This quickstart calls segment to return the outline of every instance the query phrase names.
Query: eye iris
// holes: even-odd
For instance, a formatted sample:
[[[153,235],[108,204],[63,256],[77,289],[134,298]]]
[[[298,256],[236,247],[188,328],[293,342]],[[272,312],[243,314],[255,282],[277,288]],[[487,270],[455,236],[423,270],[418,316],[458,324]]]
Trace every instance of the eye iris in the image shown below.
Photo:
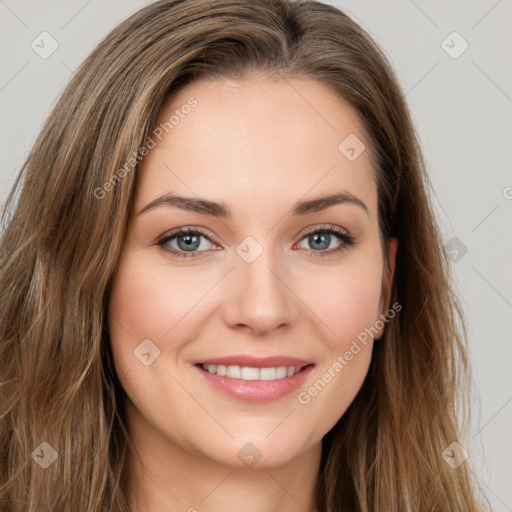
[[[198,248],[200,244],[200,236],[192,234],[188,234],[184,235],[177,236],[177,241],[178,245],[181,250],[190,251],[194,250]],[[179,241],[183,240],[185,244],[183,247]]]
[[[327,233],[315,233],[311,235],[309,235],[309,242],[314,248],[316,243],[320,243],[321,247],[315,247],[318,249],[325,249],[329,247],[330,237],[331,236]]]

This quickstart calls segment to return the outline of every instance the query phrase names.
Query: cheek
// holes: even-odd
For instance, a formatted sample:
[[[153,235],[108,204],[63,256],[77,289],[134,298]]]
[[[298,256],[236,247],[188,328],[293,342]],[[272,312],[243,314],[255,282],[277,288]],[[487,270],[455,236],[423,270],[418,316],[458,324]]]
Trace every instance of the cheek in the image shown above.
[[[322,335],[324,355],[309,386],[301,391],[297,398],[306,413],[321,419],[319,431],[329,431],[345,412],[356,396],[367,374],[372,354],[374,329],[380,313],[379,308],[382,274],[379,258],[365,258],[360,254],[357,263],[333,268],[328,276],[322,273],[317,275],[313,285],[308,287],[309,293],[304,289],[301,296],[308,297],[308,307],[319,317],[319,321],[329,328],[322,331],[327,334]]]
[[[187,346],[190,339],[194,339],[201,331],[200,317],[204,314],[204,308],[207,301],[201,302],[201,298],[205,296],[218,280],[220,276],[202,273],[191,267],[178,269],[151,258],[141,252],[133,250],[123,254],[118,263],[109,300],[108,321],[111,347],[116,371],[125,390],[139,409],[149,411],[151,402],[146,398],[153,395],[155,389],[163,389],[168,386],[169,396],[176,395],[176,387],[166,373],[162,371],[157,377],[158,369],[176,368],[182,364],[182,352]],[[149,366],[144,366],[143,355],[149,353]],[[162,407],[154,403],[155,411]]]
[[[140,342],[144,338],[163,340],[174,327],[186,317],[189,321],[188,314],[211,286],[188,269],[177,272],[170,272],[168,267],[161,263],[154,263],[134,254],[121,259],[116,273],[110,299],[109,311],[112,329],[116,330],[116,326],[123,328]]]
[[[362,258],[357,263],[330,269],[326,272],[317,273],[314,279],[302,279],[300,297],[306,297],[305,303],[309,308],[327,328],[325,340],[331,349],[341,350],[367,328],[374,325],[380,313],[379,308],[381,293],[382,272],[378,259],[365,262]]]
[[[121,383],[130,400],[145,419],[158,429],[163,418],[166,423],[171,424],[173,415],[178,409],[185,417],[194,414],[194,404],[180,386],[165,370],[173,367],[171,359],[179,358],[181,346],[185,344],[186,337],[181,329],[187,330],[191,317],[187,313],[205,292],[204,286],[190,286],[193,275],[181,272],[170,273],[159,263],[152,263],[138,255],[135,250],[130,253],[121,256],[115,274],[109,300],[108,324],[115,369]],[[145,365],[143,359],[145,353],[149,353],[149,365]],[[168,350],[165,339],[172,340],[172,351]],[[178,325],[176,330],[166,336],[174,325]]]

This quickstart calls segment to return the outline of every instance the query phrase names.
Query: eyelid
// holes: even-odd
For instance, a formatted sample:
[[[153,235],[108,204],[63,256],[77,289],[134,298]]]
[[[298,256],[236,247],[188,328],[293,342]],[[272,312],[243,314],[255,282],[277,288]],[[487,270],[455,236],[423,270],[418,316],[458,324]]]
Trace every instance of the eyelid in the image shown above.
[[[207,239],[212,243],[216,245],[221,246],[221,244],[217,240],[214,234],[207,229],[192,225],[188,225],[177,228],[171,230],[158,237],[157,242],[162,242],[181,234],[188,234],[190,233],[199,234]]]
[[[312,233],[319,231],[326,230],[331,230],[333,229],[348,236],[351,236],[349,231],[341,227],[330,224],[322,224],[320,225],[316,224],[306,228],[298,232],[297,236],[301,235],[301,240],[305,236]]]

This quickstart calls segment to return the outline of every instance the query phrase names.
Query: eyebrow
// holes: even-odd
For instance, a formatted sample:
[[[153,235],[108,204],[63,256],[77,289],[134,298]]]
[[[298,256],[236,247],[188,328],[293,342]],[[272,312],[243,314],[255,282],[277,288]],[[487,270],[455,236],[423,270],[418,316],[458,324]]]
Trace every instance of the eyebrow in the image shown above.
[[[152,201],[143,208],[139,213],[139,215],[160,206],[176,207],[185,210],[201,214],[211,215],[215,217],[230,218],[231,214],[229,207],[224,203],[220,203],[198,198],[178,196],[172,193],[168,193]],[[301,216],[320,211],[339,204],[353,204],[361,208],[369,215],[368,208],[364,202],[349,192],[344,191],[335,194],[310,200],[297,202],[292,208],[292,215]]]

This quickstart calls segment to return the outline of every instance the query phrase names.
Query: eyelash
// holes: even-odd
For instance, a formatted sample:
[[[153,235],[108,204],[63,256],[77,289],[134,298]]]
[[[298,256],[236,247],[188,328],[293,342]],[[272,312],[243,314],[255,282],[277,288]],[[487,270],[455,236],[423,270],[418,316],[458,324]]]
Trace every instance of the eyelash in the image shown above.
[[[333,249],[319,251],[304,249],[310,256],[315,258],[319,257],[321,258],[330,256],[341,252],[356,244],[356,238],[336,226],[325,225],[311,228],[306,231],[302,236],[299,243],[308,235],[316,233],[322,233],[333,234],[340,238],[342,242],[339,246]],[[166,245],[177,236],[191,234],[200,235],[212,243],[219,245],[215,240],[211,240],[209,236],[205,232],[198,228],[180,228],[165,235],[157,241],[157,246],[163,251],[170,254],[175,257],[186,259],[187,258],[194,258],[200,256],[203,251],[189,252],[183,251],[179,251]]]

